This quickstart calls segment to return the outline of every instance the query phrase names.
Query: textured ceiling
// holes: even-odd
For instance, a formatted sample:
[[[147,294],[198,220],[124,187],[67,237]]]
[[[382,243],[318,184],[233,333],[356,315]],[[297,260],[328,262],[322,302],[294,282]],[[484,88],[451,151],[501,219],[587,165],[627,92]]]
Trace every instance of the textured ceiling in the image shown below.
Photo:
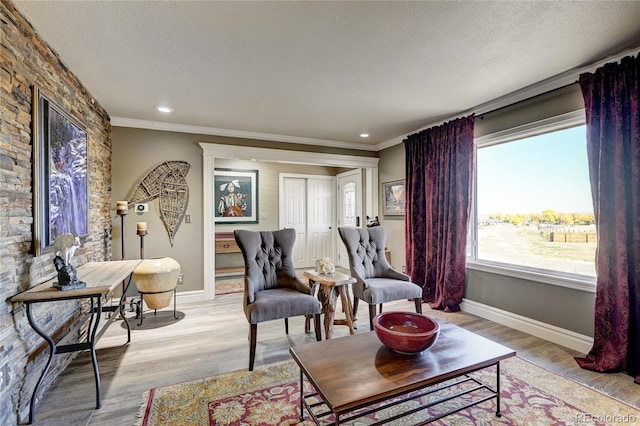
[[[610,55],[640,45],[640,2],[574,2],[566,1],[488,2],[316,2],[110,1],[70,2],[56,1],[14,1],[18,8],[113,118],[114,123],[137,120],[143,125],[164,122],[209,133],[286,135],[313,143],[350,147],[368,144],[375,146],[569,70],[587,66]],[[167,104],[176,110],[170,115],[159,114],[153,106]],[[372,135],[366,141],[358,136],[362,131]]]

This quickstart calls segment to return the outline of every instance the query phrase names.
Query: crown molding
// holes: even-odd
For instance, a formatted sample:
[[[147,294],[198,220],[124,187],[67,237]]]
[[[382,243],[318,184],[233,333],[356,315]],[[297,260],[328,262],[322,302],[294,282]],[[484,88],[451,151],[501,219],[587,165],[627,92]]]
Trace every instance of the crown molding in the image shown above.
[[[211,135],[238,138],[282,142],[306,145],[324,146],[365,151],[377,151],[376,145],[368,145],[349,142],[310,138],[245,131],[179,124],[135,119],[123,117],[111,117],[111,125],[117,127],[123,127],[165,131],[194,134]]]

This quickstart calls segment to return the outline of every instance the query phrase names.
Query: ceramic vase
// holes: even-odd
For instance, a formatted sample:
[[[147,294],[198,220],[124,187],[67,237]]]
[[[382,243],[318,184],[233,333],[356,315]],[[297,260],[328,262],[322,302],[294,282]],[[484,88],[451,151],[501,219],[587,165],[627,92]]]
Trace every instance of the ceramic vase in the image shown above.
[[[160,309],[169,305],[173,295],[173,290],[177,285],[178,278],[180,273],[180,264],[174,259],[167,257],[161,258],[145,259],[133,270],[133,279],[137,288],[140,293],[144,293],[144,301],[150,309]]]

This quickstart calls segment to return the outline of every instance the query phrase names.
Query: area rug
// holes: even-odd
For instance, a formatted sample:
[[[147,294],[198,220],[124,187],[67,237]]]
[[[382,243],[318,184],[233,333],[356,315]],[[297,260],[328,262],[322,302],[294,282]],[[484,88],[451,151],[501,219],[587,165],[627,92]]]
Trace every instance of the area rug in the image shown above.
[[[222,279],[215,279],[215,291],[216,295],[232,294],[237,293],[243,293],[244,279],[243,277],[234,277],[236,278]]]
[[[145,402],[140,410],[138,426],[163,425],[223,425],[227,426],[270,425],[296,425],[307,426],[315,424],[308,415],[302,422],[299,418],[299,370],[293,360],[257,368],[252,372],[245,370],[227,373],[207,378],[152,389],[144,395]],[[501,396],[502,418],[495,417],[495,398],[432,423],[439,426],[462,425],[578,425],[633,424],[640,421],[640,413],[637,409],[590,388],[540,367],[518,357],[513,357],[501,362]],[[382,424],[397,425],[417,424],[422,420],[418,417],[434,414],[424,412],[390,422],[383,419],[403,409],[402,405],[365,416],[344,424],[353,426],[366,425],[382,421]],[[495,383],[495,370],[486,369],[477,373],[476,378],[489,384]],[[427,396],[418,401],[414,400],[403,403],[407,407],[425,404]],[[328,424],[332,424],[332,418],[326,418]]]

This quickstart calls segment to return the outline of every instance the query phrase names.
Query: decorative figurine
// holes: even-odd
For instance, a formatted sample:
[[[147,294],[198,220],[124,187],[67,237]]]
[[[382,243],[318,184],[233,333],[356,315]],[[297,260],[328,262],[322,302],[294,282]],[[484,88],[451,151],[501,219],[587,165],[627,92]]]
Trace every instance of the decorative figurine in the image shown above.
[[[376,216],[373,218],[368,217],[370,216],[366,216],[367,222],[366,224],[367,228],[375,227],[376,226],[380,226],[380,222],[379,221],[378,216]]]
[[[62,290],[70,290],[84,288],[86,287],[86,283],[78,280],[76,271],[70,262],[75,252],[80,246],[80,241],[78,237],[70,233],[66,233],[58,235],[53,244],[56,251],[56,255],[53,262],[58,273],[58,281],[53,283],[53,287]]]

